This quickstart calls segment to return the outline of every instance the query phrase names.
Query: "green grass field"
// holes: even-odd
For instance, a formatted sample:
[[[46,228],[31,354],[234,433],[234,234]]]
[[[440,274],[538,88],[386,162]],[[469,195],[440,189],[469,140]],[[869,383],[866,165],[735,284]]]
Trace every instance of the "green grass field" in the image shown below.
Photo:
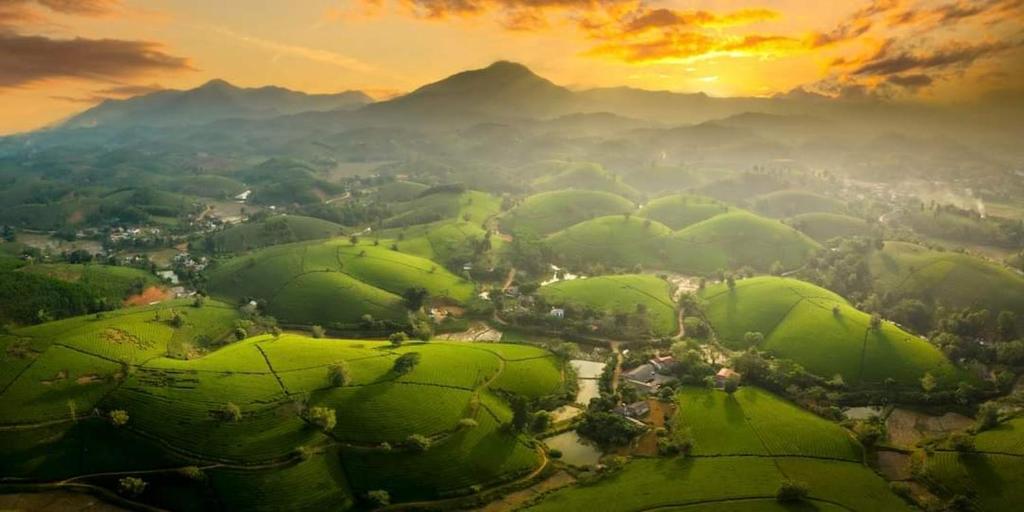
[[[551,305],[564,305],[569,304],[579,307],[585,307],[608,313],[635,313],[639,305],[644,305],[651,325],[652,334],[659,337],[676,335],[678,328],[676,309],[671,297],[671,286],[665,281],[655,276],[647,274],[634,274],[630,275],[612,275],[558,282],[542,287],[538,293]]]
[[[397,500],[428,499],[469,492],[471,486],[494,484],[530,471],[538,464],[538,454],[519,436],[500,428],[512,418],[510,409],[494,391],[501,390],[538,398],[562,391],[561,370],[550,353],[532,346],[483,343],[414,343],[396,349],[381,341],[315,339],[292,335],[255,337],[235,343],[197,359],[179,360],[121,352],[92,352],[97,346],[75,340],[90,319],[74,319],[17,331],[18,337],[47,334],[36,359],[0,390],[0,410],[5,411],[4,424],[16,426],[17,444],[0,447],[0,467],[6,475],[47,479],[72,477],[78,472],[133,471],[221,463],[198,482],[160,472],[146,477],[152,487],[142,499],[184,508],[209,508],[188,500],[215,499],[223,507],[236,510],[292,508],[297,504],[344,509],[368,490],[385,489]],[[337,411],[338,424],[326,435],[302,419],[302,405],[331,407]],[[420,353],[421,363],[403,376],[391,371],[395,358],[406,352]],[[134,452],[80,462],[82,449],[110,450],[119,443]],[[341,388],[331,385],[327,368],[341,361],[349,368],[351,381]],[[121,408],[128,412],[129,423],[117,429],[92,414]],[[434,444],[420,453],[402,449],[402,443],[411,434],[427,435]],[[242,415],[236,422],[223,417],[221,412],[229,402],[237,405]],[[458,422],[465,417],[477,420],[474,428],[458,429]],[[312,456],[300,460],[294,455],[299,447],[307,447]],[[73,423],[68,400],[74,400],[78,421]],[[96,375],[98,380],[78,381],[83,375]],[[97,477],[99,485],[117,485]],[[121,326],[132,317],[123,313]],[[394,449],[381,451],[385,441]],[[208,305],[196,311],[217,309]]]
[[[627,218],[622,215],[616,215],[597,218],[577,224],[549,236],[545,241],[559,260],[572,264],[595,263],[624,267],[630,267],[637,264],[660,268],[659,261],[666,255],[662,249],[664,242],[671,234],[671,229],[663,224],[634,216]]]
[[[833,198],[802,190],[781,190],[758,196],[752,200],[752,206],[754,210],[764,215],[775,218],[784,218],[807,213],[840,213],[846,208],[843,202]]]
[[[388,202],[403,201],[408,201],[414,199],[420,194],[430,188],[426,185],[415,182],[399,180],[382,185],[376,189],[376,195],[380,200]]]
[[[207,244],[214,252],[229,253],[246,251],[279,244],[328,238],[341,235],[344,230],[341,226],[332,222],[316,218],[292,215],[279,215],[255,222],[249,222],[232,226],[210,236]]]
[[[879,330],[870,329],[870,316],[855,309],[839,296],[827,290],[798,280],[772,277],[759,277],[737,281],[735,290],[729,290],[723,283],[708,287],[700,296],[706,301],[705,313],[720,342],[731,349],[745,349],[744,333],[760,332],[766,337],[761,349],[780,357],[791,359],[804,366],[808,371],[824,377],[840,374],[849,385],[878,385],[887,378],[894,378],[901,386],[917,388],[924,373],[930,372],[943,383],[950,384],[961,375],[937,348],[885,321]],[[833,307],[839,308],[839,315],[833,314]]]
[[[382,222],[385,228],[399,228],[432,223],[443,220],[460,220],[480,224],[500,210],[500,200],[494,196],[483,192],[475,191],[463,192],[439,192],[422,195],[408,201],[396,203],[391,206],[396,214]]]
[[[675,432],[688,430],[693,440],[693,455],[700,456],[745,455],[783,456],[804,456],[853,461],[862,460],[861,448],[843,428],[768,392],[744,385],[731,396],[721,391],[704,388],[683,388],[677,394],[678,411],[673,418]]]
[[[530,183],[536,191],[550,191],[570,189],[603,191],[629,198],[637,197],[639,194],[637,190],[622,181],[620,177],[614,175],[599,164],[587,162],[545,161],[530,165],[528,170],[522,174],[527,175],[534,175],[539,176]]]
[[[385,244],[376,246],[365,240],[354,246],[347,240],[338,239],[329,241],[276,246],[227,261],[211,271],[209,277],[209,289],[213,295],[235,301],[248,297],[266,299],[271,315],[290,323],[333,325],[351,325],[357,323],[363,314],[372,314],[374,318],[403,322],[406,314],[400,295],[410,287],[424,287],[435,297],[461,302],[470,298],[474,290],[472,283],[447,271],[438,264],[420,257],[389,249]]]
[[[949,494],[972,494],[979,510],[986,511],[1015,510],[1024,498],[1024,418],[1016,418],[1002,423],[996,427],[978,434],[975,439],[976,452],[968,454],[944,451],[934,452],[927,457],[924,469],[925,478]]]
[[[877,292],[881,295],[886,293],[917,298],[954,308],[969,307],[989,309],[994,315],[1005,309],[1024,315],[1024,277],[1008,269],[965,254],[934,251],[918,245],[902,242],[887,241],[882,250],[873,252],[869,260],[869,266]]]
[[[537,194],[528,197],[501,218],[502,231],[513,233],[524,231],[542,235],[550,234],[581,222],[597,217],[626,213],[635,209],[632,202],[620,196],[607,192],[584,190],[561,190]]]
[[[523,510],[539,512],[609,511],[618,512],[649,510],[751,510],[762,511],[785,510],[830,510],[887,511],[910,510],[900,499],[890,492],[886,482],[860,463],[795,457],[789,458],[722,456],[701,458],[643,459],[629,463],[622,470],[594,484],[567,487],[547,495],[538,503]],[[805,482],[809,490],[809,499],[805,506],[781,507],[774,498],[777,488],[786,478]]]
[[[37,264],[24,267],[21,271],[42,275],[63,281],[80,283],[116,305],[129,295],[131,290],[138,285],[145,287],[159,284],[160,280],[152,274],[143,270],[129,267],[89,264],[55,264]]]
[[[865,220],[840,214],[817,212],[796,215],[788,219],[787,223],[816,241],[823,242],[830,239],[840,237],[867,236],[871,234],[871,226]]]
[[[652,200],[641,209],[638,215],[660,222],[675,230],[681,229],[696,223],[730,211],[730,207],[714,199],[699,196],[683,195],[671,195]]]

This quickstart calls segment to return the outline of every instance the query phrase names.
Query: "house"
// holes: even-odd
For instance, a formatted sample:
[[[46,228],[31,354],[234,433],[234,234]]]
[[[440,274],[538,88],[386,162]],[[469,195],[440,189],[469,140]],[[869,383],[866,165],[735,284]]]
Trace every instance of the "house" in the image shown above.
[[[718,371],[714,377],[714,383],[716,388],[720,389],[724,388],[726,382],[733,379],[738,382],[741,378],[741,374],[736,372],[730,368],[724,367]]]
[[[623,404],[617,407],[613,411],[615,413],[628,418],[639,419],[646,417],[650,412],[650,407],[647,401],[639,401],[629,404]]]
[[[627,384],[647,393],[653,393],[658,391],[662,385],[674,380],[673,377],[658,373],[657,369],[652,363],[645,363],[623,374],[623,378]]]
[[[565,315],[565,310],[562,308],[552,308],[549,313],[549,316],[559,319],[564,319]]]
[[[649,363],[659,372],[667,371],[672,369],[676,363],[672,355],[667,355],[665,356],[657,356],[649,360]]]

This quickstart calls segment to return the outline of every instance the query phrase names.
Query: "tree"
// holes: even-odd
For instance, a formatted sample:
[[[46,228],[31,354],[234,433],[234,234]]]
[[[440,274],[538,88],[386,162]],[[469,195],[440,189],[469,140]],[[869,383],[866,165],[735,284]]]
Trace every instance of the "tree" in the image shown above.
[[[957,432],[950,435],[948,441],[951,448],[961,453],[973,452],[975,449],[975,440],[971,435],[961,432]]]
[[[400,331],[391,334],[388,339],[392,346],[396,348],[401,346],[403,343],[409,339],[407,333]]]
[[[529,405],[525,397],[518,395],[513,395],[509,401],[513,414],[511,425],[512,429],[517,432],[523,431],[526,427],[529,421],[530,414]]]
[[[119,427],[126,425],[130,419],[127,411],[120,409],[117,409],[109,411],[108,416],[111,422],[114,426]]]
[[[320,339],[325,336],[325,330],[322,326],[318,325],[313,325],[311,328],[311,333],[313,338]]]
[[[142,494],[145,490],[148,484],[143,480],[141,478],[128,476],[118,480],[118,491],[122,494],[131,497],[136,497]]]
[[[976,420],[976,431],[981,432],[995,427],[999,421],[999,408],[997,404],[992,402],[988,402],[981,405],[979,408]]]
[[[415,352],[410,352],[400,355],[395,361],[393,367],[394,372],[399,375],[404,375],[410,372],[419,364],[421,357],[419,353]]]
[[[328,367],[328,380],[333,387],[342,387],[348,385],[351,380],[348,365],[344,361],[340,361],[337,363],[333,364]]]
[[[432,442],[426,437],[419,434],[412,434],[406,438],[404,445],[413,452],[423,452],[430,448]]]
[[[205,304],[206,299],[204,295],[198,294],[194,297],[193,303],[193,307],[198,308],[202,308]]]
[[[920,379],[921,387],[924,392],[929,393],[935,389],[937,385],[937,380],[930,372],[926,372],[922,378]]]
[[[736,285],[736,282],[734,276],[730,274],[726,277],[726,281],[727,285],[730,290],[734,290]]]
[[[170,321],[171,325],[176,328],[180,328],[185,325],[185,321],[184,317],[180,312],[176,311],[172,311],[172,317]]]
[[[353,246],[357,245],[359,242],[359,237],[356,235],[351,235],[349,239],[350,244]]]
[[[232,402],[228,402],[222,409],[221,414],[224,419],[228,421],[237,422],[241,420],[242,416],[242,412],[239,406]]]
[[[323,431],[328,432],[332,431],[336,425],[336,413],[334,409],[319,406],[310,408],[306,411],[306,419],[311,423]]]
[[[379,490],[372,490],[368,492],[366,498],[371,508],[378,508],[387,506],[392,502],[389,493],[385,490],[377,489]]]
[[[405,290],[402,295],[406,307],[411,311],[416,311],[420,310],[429,298],[429,293],[424,287],[410,287]]]
[[[781,262],[776,260],[771,265],[769,271],[771,275],[778,276],[782,275],[784,271],[784,267]]]
[[[755,331],[753,332],[746,332],[744,335],[744,340],[748,346],[757,346],[761,344],[764,340],[764,335],[760,332]]]
[[[783,503],[791,503],[804,500],[808,495],[808,489],[805,483],[791,480],[786,480],[778,487],[776,494],[776,501]]]
[[[882,320],[881,316],[877,313],[872,313],[870,320],[870,328],[874,330],[879,330],[882,324]]]
[[[247,330],[241,327],[239,327],[235,329],[234,334],[236,339],[240,341],[241,340],[245,339],[248,335]]]
[[[730,395],[731,395],[738,389],[739,385],[739,380],[734,376],[730,376],[723,384],[723,390]]]
[[[580,435],[592,440],[604,447],[626,445],[642,432],[643,428],[631,422],[624,417],[614,413],[599,411],[589,411],[583,415],[583,419],[579,424],[577,431]]]
[[[546,431],[551,423],[551,415],[546,411],[538,411],[533,417],[531,428],[532,431],[538,433]]]
[[[997,317],[997,328],[1001,340],[1006,341],[1010,341],[1016,338],[1017,333],[1016,320],[1016,315],[1010,311],[1001,311]]]

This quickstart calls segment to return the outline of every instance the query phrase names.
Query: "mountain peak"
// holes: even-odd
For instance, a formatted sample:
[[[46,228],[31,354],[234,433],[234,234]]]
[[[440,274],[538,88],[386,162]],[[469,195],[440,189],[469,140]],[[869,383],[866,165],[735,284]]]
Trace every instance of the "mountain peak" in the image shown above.
[[[197,88],[198,89],[235,89],[236,87],[228,82],[222,79],[212,79]]]

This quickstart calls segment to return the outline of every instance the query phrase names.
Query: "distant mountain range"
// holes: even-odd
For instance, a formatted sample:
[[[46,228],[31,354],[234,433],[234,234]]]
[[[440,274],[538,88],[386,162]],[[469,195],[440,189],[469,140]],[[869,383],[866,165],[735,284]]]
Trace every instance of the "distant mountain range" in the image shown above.
[[[333,94],[309,94],[272,86],[257,88],[240,88],[221,80],[213,80],[197,88],[189,90],[166,90],[122,100],[108,100],[66,121],[62,126],[73,128],[135,125],[154,126],[195,125],[225,119],[253,119],[268,118],[313,111],[327,111],[356,109],[373,101],[364,92],[350,91]]]

